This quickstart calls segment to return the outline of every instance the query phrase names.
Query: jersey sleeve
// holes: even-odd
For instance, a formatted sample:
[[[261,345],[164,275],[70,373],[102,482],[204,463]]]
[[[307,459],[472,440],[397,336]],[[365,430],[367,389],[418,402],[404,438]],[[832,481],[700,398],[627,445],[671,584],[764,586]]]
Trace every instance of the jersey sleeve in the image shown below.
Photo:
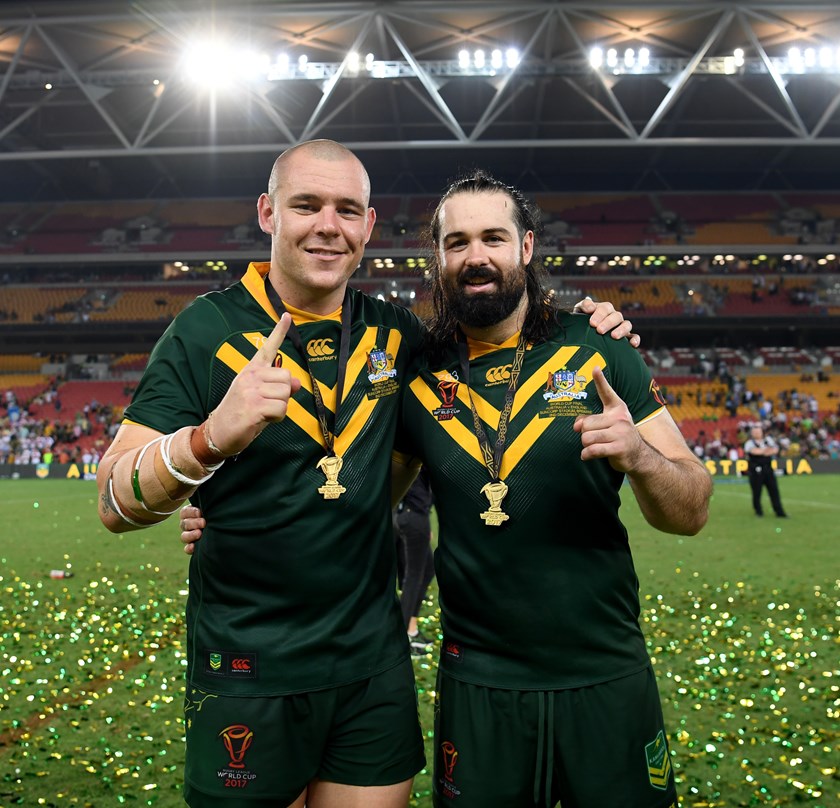
[[[132,399],[125,412],[124,422],[143,425],[164,433],[172,432],[184,426],[197,424],[206,419],[210,368],[219,337],[219,317],[214,306],[204,298],[198,298],[173,320],[155,346],[150,356],[149,362]]]
[[[665,407],[665,401],[659,387],[638,351],[631,346],[627,340],[614,340],[606,334],[604,346],[608,363],[606,376],[612,387],[626,404],[636,425],[655,415]]]

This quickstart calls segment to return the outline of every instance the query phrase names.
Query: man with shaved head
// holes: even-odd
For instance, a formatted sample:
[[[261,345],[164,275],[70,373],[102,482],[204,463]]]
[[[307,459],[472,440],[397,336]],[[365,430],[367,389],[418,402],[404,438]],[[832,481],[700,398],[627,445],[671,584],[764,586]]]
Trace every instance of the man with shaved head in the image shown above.
[[[306,806],[314,808],[400,808],[407,804],[413,776],[425,763],[408,642],[395,590],[396,567],[391,518],[391,453],[406,370],[424,340],[422,325],[412,313],[347,287],[375,226],[368,175],[358,158],[337,142],[306,142],[284,152],[274,163],[267,190],[258,199],[259,227],[271,237],[271,262],[251,264],[243,278],[225,290],[200,296],[175,319],[157,344],[116,438],[98,467],[99,517],[112,532],[135,530],[163,521],[188,499],[203,511],[204,536],[191,558],[187,654],[185,799],[192,808]],[[594,313],[593,323],[605,331],[622,318],[609,308]]]

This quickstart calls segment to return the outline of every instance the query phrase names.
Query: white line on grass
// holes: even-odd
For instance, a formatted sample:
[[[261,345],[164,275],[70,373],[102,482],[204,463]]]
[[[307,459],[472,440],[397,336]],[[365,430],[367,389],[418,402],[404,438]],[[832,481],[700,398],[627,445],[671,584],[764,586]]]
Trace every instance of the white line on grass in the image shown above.
[[[813,507],[830,509],[831,510],[840,510],[840,504],[797,499],[784,496],[784,502],[787,506],[788,503]],[[723,495],[729,495],[738,497],[744,499],[750,498],[752,494],[748,491],[739,491],[723,490],[715,487],[714,496]]]

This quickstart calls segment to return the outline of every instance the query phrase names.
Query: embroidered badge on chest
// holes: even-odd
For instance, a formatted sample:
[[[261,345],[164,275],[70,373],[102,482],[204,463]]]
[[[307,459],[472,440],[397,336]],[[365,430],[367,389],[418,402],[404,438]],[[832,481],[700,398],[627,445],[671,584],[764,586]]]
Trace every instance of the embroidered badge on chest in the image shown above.
[[[397,377],[397,371],[394,366],[394,357],[384,350],[375,348],[367,354],[367,375],[371,386],[367,393],[368,399],[378,399],[396,393],[399,388]]]
[[[450,374],[448,372],[438,378],[436,389],[443,405],[432,410],[433,416],[440,422],[450,420],[461,411],[455,405],[458,389],[460,383],[456,373]]]
[[[590,409],[586,402],[589,396],[585,389],[590,380],[584,373],[563,368],[549,373],[542,394],[543,399],[548,403],[547,407],[539,413],[539,418],[571,417],[590,414]]]

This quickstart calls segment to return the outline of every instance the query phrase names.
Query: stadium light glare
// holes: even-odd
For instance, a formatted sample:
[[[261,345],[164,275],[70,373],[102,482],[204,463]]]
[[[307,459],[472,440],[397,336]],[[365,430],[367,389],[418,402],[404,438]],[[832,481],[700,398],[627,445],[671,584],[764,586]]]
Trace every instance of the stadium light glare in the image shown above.
[[[365,55],[365,67],[366,71],[371,72],[374,66],[375,57],[373,53],[370,52]]]
[[[804,63],[806,68],[812,68],[816,66],[817,62],[817,52],[813,47],[809,47],[805,49],[803,56],[804,58]]]
[[[356,74],[360,71],[361,62],[360,53],[353,51],[348,54],[347,61],[347,69],[351,74]]]
[[[745,62],[745,51],[741,48],[737,48],[733,51],[733,55],[735,66],[739,68],[744,66]]]
[[[219,41],[212,40],[193,44],[188,49],[184,58],[184,70],[186,75],[193,83],[208,87],[218,87],[226,85],[230,82],[235,61],[229,48],[225,43]]]
[[[589,60],[590,65],[595,69],[600,69],[603,65],[604,55],[603,50],[599,47],[594,47],[590,49]]]
[[[501,49],[494,49],[491,54],[491,58],[490,63],[492,68],[496,69],[500,69],[503,65],[503,55]]]
[[[834,53],[830,47],[822,47],[819,52],[819,64],[821,68],[826,69],[830,68],[834,66]]]
[[[613,68],[617,67],[618,61],[618,54],[616,49],[610,48],[607,52],[607,58],[606,63],[608,67]]]
[[[473,62],[475,67],[479,69],[483,69],[486,64],[485,53],[482,49],[477,49],[473,55]]]
[[[629,48],[625,50],[624,57],[624,63],[626,67],[631,68],[635,66],[636,61],[635,52],[633,48]]]
[[[458,52],[458,64],[461,69],[468,69],[470,65],[470,56],[468,51],[464,49]]]
[[[513,70],[520,64],[520,54],[517,48],[509,47],[505,53],[505,61],[507,68]]]
[[[650,50],[647,48],[641,48],[639,51],[639,65],[642,69],[649,67],[650,63]]]

